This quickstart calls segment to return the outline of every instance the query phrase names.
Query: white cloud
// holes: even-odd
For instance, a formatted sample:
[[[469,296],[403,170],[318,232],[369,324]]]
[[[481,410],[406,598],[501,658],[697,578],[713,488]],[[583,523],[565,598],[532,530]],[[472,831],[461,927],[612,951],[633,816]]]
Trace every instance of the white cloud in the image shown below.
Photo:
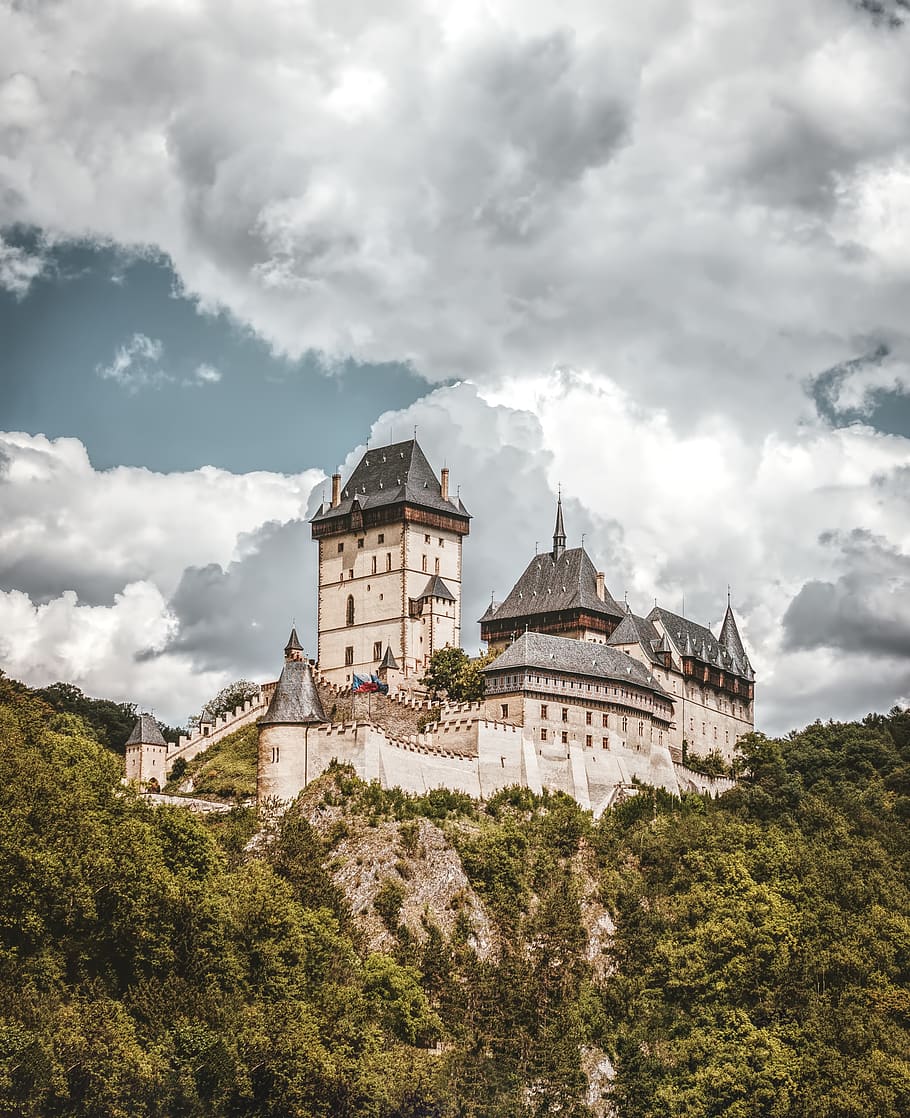
[[[110,364],[97,366],[96,371],[101,378],[112,380],[131,391],[136,391],[140,388],[159,385],[172,378],[158,366],[163,354],[163,345],[159,340],[150,338],[142,333],[134,333],[128,342],[118,347]]]
[[[49,18],[41,5],[6,6],[0,21],[0,118],[8,154],[0,159],[0,222],[31,222],[62,236],[87,234],[128,244],[154,244],[170,254],[187,290],[209,307],[227,307],[283,350],[388,360],[410,359],[431,380],[463,375],[486,381],[571,365],[601,373],[686,422],[724,395],[726,412],[760,438],[777,422],[799,414],[804,377],[857,353],[860,340],[887,335],[896,354],[907,356],[906,308],[910,274],[901,218],[910,148],[910,69],[906,65],[908,36],[847,2],[711,0],[607,8],[586,0],[436,4],[405,0],[351,7],[266,0],[257,5],[118,3],[76,0]]]
[[[210,364],[204,363],[200,363],[196,368],[194,372],[195,382],[199,384],[211,384],[218,383],[222,378],[222,374],[220,370]]]
[[[46,267],[46,259],[43,254],[36,252],[29,253],[25,249],[9,244],[0,234],[0,287],[21,298],[27,294],[34,280],[42,274]]]

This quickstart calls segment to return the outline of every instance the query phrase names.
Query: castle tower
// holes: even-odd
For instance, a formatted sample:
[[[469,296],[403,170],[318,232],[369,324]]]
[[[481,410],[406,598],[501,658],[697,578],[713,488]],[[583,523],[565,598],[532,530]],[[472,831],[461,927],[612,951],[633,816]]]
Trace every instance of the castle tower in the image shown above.
[[[536,554],[503,602],[491,604],[480,620],[481,638],[492,650],[501,651],[527,631],[561,636],[604,644],[622,619],[625,613],[606,588],[603,572],[599,572],[583,547],[567,549],[560,492],[558,499],[552,552]]]
[[[260,804],[271,798],[291,799],[323,770],[310,763],[309,732],[312,727],[327,722],[309,662],[305,656],[294,628],[285,649],[285,663],[266,712],[258,724],[257,799]]]
[[[125,774],[127,782],[135,782],[141,790],[147,790],[153,780],[159,788],[164,785],[166,778],[166,764],[167,744],[154,717],[147,713],[141,713],[125,747]]]
[[[362,676],[376,673],[389,652],[404,680],[420,680],[435,649],[460,643],[461,615],[462,539],[469,531],[470,517],[460,499],[450,497],[448,470],[444,468],[437,479],[416,439],[368,450],[343,487],[339,475],[333,475],[332,504],[321,506],[311,522],[312,535],[319,545],[318,630],[318,662],[321,673],[340,687],[350,686],[354,673]]]

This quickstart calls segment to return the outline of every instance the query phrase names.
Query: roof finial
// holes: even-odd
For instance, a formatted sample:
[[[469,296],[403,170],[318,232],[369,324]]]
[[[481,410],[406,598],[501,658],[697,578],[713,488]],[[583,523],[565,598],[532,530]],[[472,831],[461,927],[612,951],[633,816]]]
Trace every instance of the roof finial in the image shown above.
[[[727,585],[727,605],[729,609],[731,606],[731,587],[729,583]]]
[[[554,560],[558,560],[566,549],[566,536],[563,521],[561,498],[561,482],[558,487],[558,497],[556,523],[553,539],[553,547],[552,556]]]
[[[415,424],[413,429],[414,433],[414,440],[416,441],[417,438],[418,426],[419,425]]]

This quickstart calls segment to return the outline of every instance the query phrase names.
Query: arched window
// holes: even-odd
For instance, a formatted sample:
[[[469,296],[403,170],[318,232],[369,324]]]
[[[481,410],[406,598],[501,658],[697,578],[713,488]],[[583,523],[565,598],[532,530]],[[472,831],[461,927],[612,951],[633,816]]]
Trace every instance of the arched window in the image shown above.
[[[347,596],[346,611],[346,626],[354,626],[354,600],[352,595]]]

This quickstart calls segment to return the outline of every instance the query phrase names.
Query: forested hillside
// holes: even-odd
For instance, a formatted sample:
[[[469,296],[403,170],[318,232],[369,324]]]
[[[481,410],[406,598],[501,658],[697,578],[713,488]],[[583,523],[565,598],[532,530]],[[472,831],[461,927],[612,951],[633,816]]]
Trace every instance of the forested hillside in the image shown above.
[[[343,767],[326,774],[281,820],[260,824],[248,809],[202,820],[178,808],[152,808],[119,784],[120,764],[76,715],[58,712],[30,690],[0,677],[0,1115],[510,1116],[604,1114],[603,1090],[619,1116],[897,1116],[910,1112],[910,713],[897,711],[856,724],[815,725],[778,743],[755,736],[745,746],[743,783],[717,802],[689,796],[682,803],[647,789],[596,823],[568,799],[513,790],[482,806],[445,791],[415,798],[360,783]]]

